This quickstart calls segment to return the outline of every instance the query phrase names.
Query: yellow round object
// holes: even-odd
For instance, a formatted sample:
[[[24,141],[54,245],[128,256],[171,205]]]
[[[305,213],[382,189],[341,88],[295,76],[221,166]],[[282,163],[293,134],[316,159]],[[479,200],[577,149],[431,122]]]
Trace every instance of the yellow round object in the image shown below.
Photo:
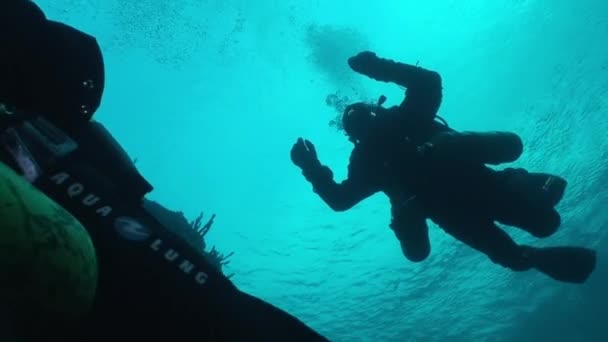
[[[94,247],[87,231],[72,215],[0,161],[0,304],[14,307],[18,312],[35,316],[46,316],[65,321],[79,318],[91,308],[96,291],[98,272],[97,261]]]

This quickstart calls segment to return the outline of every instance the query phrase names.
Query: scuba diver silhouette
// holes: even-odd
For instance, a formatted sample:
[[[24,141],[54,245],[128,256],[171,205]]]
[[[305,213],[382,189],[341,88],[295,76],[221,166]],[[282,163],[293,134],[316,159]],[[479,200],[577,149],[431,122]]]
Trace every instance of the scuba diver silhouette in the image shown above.
[[[103,56],[95,38],[64,24],[47,19],[41,9],[29,0],[3,0],[0,4],[0,108],[0,134],[9,128],[19,136],[20,147],[26,147],[37,169],[25,171],[4,147],[0,145],[0,160],[21,174],[27,173],[32,184],[78,219],[89,233],[97,254],[99,279],[93,309],[75,323],[56,320],[52,317],[45,317],[45,321],[14,322],[15,335],[25,341],[53,340],[74,341],[142,340],[156,341],[192,339],[210,341],[325,341],[328,340],[285,311],[240,290],[202,255],[170,229],[160,224],[142,205],[143,197],[153,189],[119,144],[103,126],[91,119],[101,102],[105,81]]]
[[[453,237],[488,256],[493,262],[515,271],[537,270],[559,281],[574,283],[584,283],[595,267],[596,253],[590,249],[579,247],[537,247],[517,244],[496,222],[520,228],[538,238],[546,238],[556,232],[561,223],[561,218],[555,207],[563,197],[567,183],[562,177],[545,173],[535,173],[519,168],[508,168],[498,171],[486,166],[510,162],[518,159],[524,149],[520,137],[510,132],[457,132],[438,120],[437,113],[442,100],[442,80],[437,72],[379,57],[374,52],[366,51],[348,59],[348,63],[353,70],[376,80],[395,83],[407,89],[403,102],[398,106],[385,109],[382,105],[386,98],[382,96],[377,103],[354,103],[345,109],[342,117],[344,130],[354,146],[350,159],[347,178],[339,184],[333,178],[333,172],[319,161],[315,147],[311,142],[299,137],[291,150],[291,161],[301,169],[304,176],[313,186],[313,191],[335,211],[346,211],[377,192],[382,192],[390,198],[392,216],[390,225],[401,245],[403,253],[410,261],[421,262],[430,255],[431,249],[428,233],[427,219],[431,220]]]

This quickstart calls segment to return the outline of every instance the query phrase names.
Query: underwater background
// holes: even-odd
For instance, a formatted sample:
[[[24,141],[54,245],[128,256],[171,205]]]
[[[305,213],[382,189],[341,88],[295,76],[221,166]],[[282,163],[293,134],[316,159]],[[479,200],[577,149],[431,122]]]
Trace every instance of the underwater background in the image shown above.
[[[63,21],[97,37],[105,54],[107,87],[97,119],[106,125],[134,159],[141,172],[156,187],[150,198],[193,219],[201,212],[218,214],[213,228],[206,237],[206,245],[233,255],[225,270],[239,288],[287,310],[333,341],[608,341],[608,97],[608,3],[600,0],[391,1],[195,0],[38,0],[39,4],[51,19]],[[388,224],[390,217],[387,197],[378,194],[345,213],[334,213],[319,199],[290,160],[288,151],[299,135],[315,142],[321,161],[333,169],[339,181],[345,176],[351,144],[332,123],[344,103],[377,98],[381,93],[388,96],[387,106],[401,102],[404,91],[396,86],[367,79],[349,70],[345,59],[363,50],[374,50],[379,56],[419,65],[442,73],[445,97],[439,113],[457,130],[510,130],[519,133],[525,142],[525,154],[514,165],[559,174],[570,180],[568,192],[560,207],[564,220],[560,233],[539,242],[516,229],[506,228],[518,241],[544,245],[571,244],[598,248],[598,268],[587,284],[581,286],[557,283],[536,272],[512,273],[431,226],[432,256],[420,265],[406,261]]]

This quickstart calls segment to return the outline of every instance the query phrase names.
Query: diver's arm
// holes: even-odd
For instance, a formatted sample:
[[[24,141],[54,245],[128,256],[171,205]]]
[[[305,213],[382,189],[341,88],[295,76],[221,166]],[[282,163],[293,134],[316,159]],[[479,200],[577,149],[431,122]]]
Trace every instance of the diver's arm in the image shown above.
[[[385,79],[389,82],[393,82],[407,88],[406,92],[406,96],[400,106],[405,114],[404,120],[406,120],[405,125],[421,125],[431,124],[435,119],[442,100],[442,80],[439,73],[416,66],[377,57],[376,62],[371,63],[372,67],[371,71],[381,79]]]
[[[405,110],[409,112],[408,116],[416,116],[410,119],[421,120],[428,122],[432,122],[435,118],[442,100],[442,80],[441,75],[437,72],[413,65],[394,61],[386,58],[381,58],[370,52],[363,52],[355,56],[350,58],[348,62],[353,70],[378,81],[389,82],[393,82],[403,87],[407,88],[406,98],[400,106]]]
[[[320,164],[311,170],[305,170],[303,173],[307,180],[313,185],[313,189],[326,204],[334,211],[345,211],[350,209],[363,200],[373,195],[376,191],[358,179],[354,177],[349,167],[349,177],[340,183],[335,182],[333,178],[333,173],[329,167]]]
[[[428,91],[441,91],[442,87],[442,80],[440,74],[434,71],[417,66],[379,57],[372,53],[367,52],[358,55],[350,59],[349,63],[354,70],[360,73],[378,81],[388,82],[392,82],[409,89],[424,89]]]

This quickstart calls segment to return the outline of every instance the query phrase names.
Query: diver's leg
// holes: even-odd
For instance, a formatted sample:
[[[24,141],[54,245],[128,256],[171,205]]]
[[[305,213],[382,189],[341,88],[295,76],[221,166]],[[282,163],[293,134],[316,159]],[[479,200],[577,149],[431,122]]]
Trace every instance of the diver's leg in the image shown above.
[[[390,226],[400,243],[403,254],[409,260],[413,262],[420,262],[426,259],[430,254],[431,248],[428,233],[428,225],[419,204],[413,199],[400,204],[393,204],[391,209],[392,215]]]
[[[447,233],[476,250],[485,254],[495,263],[515,271],[525,271],[531,269],[532,265],[529,260],[525,258],[521,248],[510,236],[491,221],[482,220],[465,223],[445,224],[440,225]]]
[[[546,173],[533,173],[521,168],[508,168],[498,172],[499,179],[504,182],[503,186],[521,200],[533,207],[551,208],[557,205],[564,196],[567,185],[567,181],[563,178],[559,176]]]
[[[535,173],[530,173],[523,169],[505,169],[496,173],[499,191],[493,201],[493,218],[499,222],[508,225],[517,227],[525,230],[534,236],[540,238],[547,237],[556,232],[561,224],[561,217],[554,207],[561,199],[565,191],[566,181],[557,176]]]
[[[515,271],[525,271],[533,268],[556,280],[569,283],[584,283],[595,268],[596,258],[596,252],[587,248],[575,247],[535,247],[519,245],[513,241],[509,235],[493,223],[489,222],[479,222],[462,230],[457,227],[450,227],[448,233],[475,249],[485,254],[495,263]]]
[[[521,212],[522,218],[520,223],[516,226],[524,229],[532,235],[538,238],[545,238],[551,236],[557,231],[561,224],[561,216],[554,208],[546,208],[544,209],[540,209],[535,212],[531,213],[525,218],[525,212]]]
[[[539,238],[545,238],[551,236],[557,231],[561,224],[561,215],[553,208],[535,208],[521,202],[508,202],[504,201],[497,209],[494,218],[500,223],[522,229],[529,233],[533,236]]]

